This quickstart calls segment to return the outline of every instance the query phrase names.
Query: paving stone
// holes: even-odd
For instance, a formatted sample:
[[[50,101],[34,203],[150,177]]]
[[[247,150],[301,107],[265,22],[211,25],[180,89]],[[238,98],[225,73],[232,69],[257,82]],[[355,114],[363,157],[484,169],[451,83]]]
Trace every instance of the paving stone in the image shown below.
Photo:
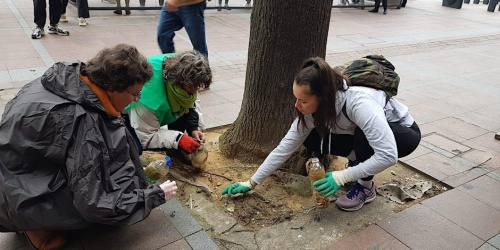
[[[367,228],[349,236],[341,239],[328,246],[325,247],[325,249],[402,249],[410,249],[402,243],[397,239],[385,231],[380,227],[376,225],[373,225]]]
[[[427,207],[423,205],[417,204],[399,213],[393,215],[377,223],[383,229],[396,238],[404,244],[412,249],[476,249],[484,243],[481,239]]]
[[[452,138],[459,142],[471,139],[483,135],[488,132],[488,131],[478,126],[467,123],[459,119],[452,117],[447,118],[432,122],[430,124],[438,129],[440,134],[449,138]]]
[[[175,227],[182,236],[183,237],[190,235],[202,230],[202,227],[176,199],[172,199],[163,204],[158,208],[166,215],[168,219]]]
[[[497,234],[497,235],[489,240],[488,239],[488,243],[495,247],[500,249],[500,234]]]
[[[218,250],[219,248],[212,240],[208,234],[204,231],[201,231],[194,234],[185,237],[185,239],[189,244],[192,248],[194,250]]]
[[[457,189],[453,189],[432,198],[423,201],[422,204],[430,208],[434,211],[450,220],[475,235],[486,241],[500,232],[500,211],[480,201]],[[474,214],[470,212],[474,210]]]
[[[0,249],[17,249],[21,247],[25,247],[29,248],[28,242],[25,236],[17,233],[0,233]]]
[[[488,243],[484,243],[482,246],[477,249],[478,250],[497,250],[499,249],[493,246]]]
[[[80,238],[85,249],[157,249],[179,240],[183,237],[169,221],[162,211],[158,209],[153,209],[150,215],[145,220],[131,226],[122,226],[116,227],[101,225],[94,225],[80,233]]]
[[[500,192],[500,181],[497,180],[488,176],[482,176],[478,178],[462,185],[458,187],[458,189],[483,202],[499,210],[500,210],[500,199],[498,199],[498,195]]]
[[[422,138],[422,140],[432,144],[453,154],[456,155],[469,151],[471,148],[460,144],[442,136],[438,134],[432,134],[432,135]]]
[[[185,239],[182,239],[175,242],[161,248],[159,249],[162,250],[189,250],[193,249],[191,247]]]
[[[453,160],[438,153],[434,152],[406,161],[406,163],[414,168],[427,174],[438,180],[442,180],[450,176],[456,175],[465,171],[466,171],[472,167],[465,166]]]
[[[489,170],[482,168],[473,168],[455,175],[449,176],[440,181],[454,188],[459,186],[472,180],[484,175],[488,174]]]

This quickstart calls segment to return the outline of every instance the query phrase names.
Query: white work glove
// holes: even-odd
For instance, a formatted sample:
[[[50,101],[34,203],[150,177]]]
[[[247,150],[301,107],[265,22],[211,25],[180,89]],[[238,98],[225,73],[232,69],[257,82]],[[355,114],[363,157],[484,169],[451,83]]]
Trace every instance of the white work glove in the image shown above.
[[[177,189],[178,189],[175,181],[173,181],[167,180],[167,181],[161,184],[160,183],[160,187],[164,192],[166,201],[172,198],[176,193]]]

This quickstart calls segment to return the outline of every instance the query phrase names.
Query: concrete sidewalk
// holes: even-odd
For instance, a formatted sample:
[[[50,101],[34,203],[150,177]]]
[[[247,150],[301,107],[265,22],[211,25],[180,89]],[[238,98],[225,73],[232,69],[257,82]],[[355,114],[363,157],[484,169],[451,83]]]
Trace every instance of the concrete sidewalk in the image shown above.
[[[500,74],[500,12],[487,12],[484,4],[465,4],[461,10],[442,7],[440,1],[424,0],[409,0],[406,8],[389,10],[387,15],[370,13],[360,9],[333,9],[327,48],[327,62],[335,65],[369,54],[382,54],[394,64],[402,80],[397,98],[409,106],[423,133],[422,143],[415,153],[400,160],[454,188],[380,221],[355,235],[345,237],[325,248],[334,249],[487,249],[500,249],[500,200],[496,192],[500,192],[500,141],[494,139],[495,133],[500,131],[500,83],[497,79]],[[109,11],[93,11],[86,27],[78,27],[76,8],[69,4],[67,12],[69,22],[60,24],[72,33],[67,38],[46,34],[41,40],[32,40],[30,36],[33,28],[33,7],[31,1],[0,0],[0,32],[0,112],[24,84],[40,75],[55,62],[79,59],[85,61],[93,56],[102,48],[123,42],[135,45],[147,56],[160,53],[156,41],[157,10],[133,10],[131,16],[118,16]],[[206,10],[206,23],[210,62],[214,73],[214,83],[210,90],[201,93],[205,122],[209,128],[232,123],[238,114],[244,90],[251,10]],[[210,237],[182,205],[173,200],[154,211],[148,219],[131,227],[119,228],[97,227],[75,234],[75,239],[67,249],[218,249]],[[21,236],[14,234],[0,234],[0,249],[28,249],[27,241]],[[177,51],[192,49],[187,34],[181,30],[175,38]],[[245,0],[231,0],[230,3],[245,5]],[[91,0],[90,4],[102,4],[96,0]]]

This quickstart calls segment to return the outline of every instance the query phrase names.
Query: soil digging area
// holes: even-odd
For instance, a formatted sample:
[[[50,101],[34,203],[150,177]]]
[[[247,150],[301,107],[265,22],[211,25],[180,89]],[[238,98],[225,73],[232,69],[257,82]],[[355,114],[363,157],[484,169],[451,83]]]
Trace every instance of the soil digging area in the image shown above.
[[[252,191],[243,195],[221,196],[222,188],[234,182],[248,180],[259,166],[258,162],[254,164],[243,163],[233,159],[228,159],[221,155],[218,148],[218,138],[226,129],[220,128],[206,131],[208,156],[204,171],[194,168],[181,158],[171,154],[172,166],[167,179],[176,180],[179,188],[176,198],[187,208],[211,236],[221,249],[319,249],[341,238],[352,234],[393,214],[449,189],[435,180],[401,163],[396,164],[375,176],[375,183],[378,187],[376,199],[357,212],[344,212],[335,207],[334,200],[348,191],[350,187],[344,187],[332,197],[328,208],[322,209],[315,209],[310,181],[307,176],[292,174],[284,170],[278,170]],[[145,151],[141,157],[144,164],[156,159],[161,159],[165,153]],[[330,166],[330,170],[345,168],[346,159],[337,157]],[[406,198],[400,195],[401,189],[424,195],[420,198]],[[397,197],[391,200],[388,194]]]

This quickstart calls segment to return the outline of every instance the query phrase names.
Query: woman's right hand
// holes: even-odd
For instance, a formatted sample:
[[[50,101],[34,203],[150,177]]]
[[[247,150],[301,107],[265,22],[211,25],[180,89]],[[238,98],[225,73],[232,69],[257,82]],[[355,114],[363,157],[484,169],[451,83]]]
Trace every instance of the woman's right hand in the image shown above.
[[[252,180],[249,180],[244,182],[240,182],[234,183],[229,185],[224,188],[221,194],[223,194],[221,195],[227,194],[229,198],[232,194],[243,193],[249,192],[250,190],[254,189],[254,185],[252,182]]]
[[[178,189],[175,181],[173,181],[167,180],[167,181],[161,184],[160,183],[160,187],[164,192],[166,201],[172,198],[176,193],[177,189]]]

